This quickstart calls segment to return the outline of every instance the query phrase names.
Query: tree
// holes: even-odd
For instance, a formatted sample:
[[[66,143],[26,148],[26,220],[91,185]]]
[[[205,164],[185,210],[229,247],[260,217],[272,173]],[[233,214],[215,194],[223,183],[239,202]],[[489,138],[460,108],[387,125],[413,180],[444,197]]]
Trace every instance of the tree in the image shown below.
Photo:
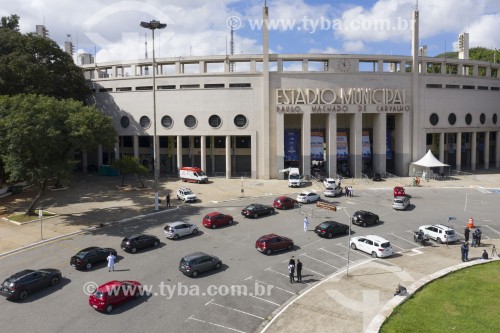
[[[9,29],[15,31],[19,31],[19,16],[14,14],[8,17],[6,16],[2,16],[0,20],[0,29],[2,28]]]
[[[40,36],[33,33],[23,34],[17,31],[18,15],[12,15],[10,19],[3,17],[0,32],[0,95],[7,95],[11,96],[22,93],[42,94],[59,98],[70,98],[85,102],[91,93],[90,88],[86,85],[82,70],[73,61],[72,57],[61,49],[57,43],[49,38]],[[6,26],[15,28],[3,28]]]
[[[114,145],[116,134],[111,118],[105,115],[94,107],[84,106],[81,102],[73,100],[59,100],[53,97],[30,94],[28,95],[0,96],[0,145],[2,149],[0,156],[11,182],[26,181],[36,186],[38,191],[37,195],[27,210],[26,214],[33,215],[37,204],[44,195],[48,181],[52,179],[69,180],[75,164],[73,157],[75,149],[88,150],[95,149],[98,143],[108,146]]]
[[[144,188],[144,184],[141,178],[141,176],[147,175],[148,169],[139,163],[139,159],[131,156],[122,156],[122,158],[114,161],[112,167],[120,171],[122,175],[122,182],[121,186],[124,187],[124,181],[126,176],[136,174]]]

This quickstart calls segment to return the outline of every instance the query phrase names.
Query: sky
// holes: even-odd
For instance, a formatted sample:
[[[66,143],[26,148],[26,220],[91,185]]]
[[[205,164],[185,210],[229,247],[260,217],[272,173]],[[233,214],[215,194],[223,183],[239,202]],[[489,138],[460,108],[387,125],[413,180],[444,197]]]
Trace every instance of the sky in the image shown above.
[[[141,21],[157,20],[168,25],[165,29],[155,31],[155,57],[180,57],[187,56],[224,55],[230,53],[230,26],[234,32],[234,54],[262,54],[262,14],[263,0],[125,0],[64,0],[0,0],[0,16],[20,15],[20,32],[25,33],[34,32],[36,24],[44,24],[49,31],[49,36],[61,46],[70,39],[78,53],[86,52],[94,55],[98,63],[113,61],[144,59],[148,49],[148,56],[152,58],[152,32],[139,26]],[[315,53],[411,55],[411,15],[418,2],[420,21],[420,46],[426,45],[429,57],[448,51],[458,50],[458,35],[462,32],[469,32],[470,47],[479,46],[496,49],[500,49],[500,35],[497,31],[500,20],[500,0],[338,0],[334,1],[316,0],[268,0],[270,25],[269,42],[270,53],[295,54]]]

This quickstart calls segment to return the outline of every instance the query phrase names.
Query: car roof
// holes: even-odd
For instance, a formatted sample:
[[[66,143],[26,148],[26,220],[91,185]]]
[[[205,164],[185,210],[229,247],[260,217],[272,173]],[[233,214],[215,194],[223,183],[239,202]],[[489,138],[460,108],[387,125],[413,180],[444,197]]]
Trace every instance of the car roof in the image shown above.
[[[397,196],[393,199],[396,200],[403,200],[408,198],[405,196]]]
[[[453,229],[447,226],[440,224],[436,224],[432,225],[432,226],[446,230],[453,230]]]
[[[223,213],[217,212],[212,212],[207,214],[205,215],[207,216],[211,216],[209,217],[215,216]]]
[[[324,224],[335,225],[335,224],[344,225],[344,224],[334,221],[330,220],[326,220],[328,221],[324,221],[319,224]]]
[[[165,225],[173,227],[183,224],[184,224],[186,223],[181,221],[178,221],[174,222],[168,223]]]
[[[100,247],[93,246],[92,247],[88,247],[81,250],[78,252],[88,252],[99,248]]]
[[[278,200],[292,199],[290,197],[286,196],[279,196],[275,198],[275,201]]]
[[[24,276],[34,272],[36,271],[30,269],[26,269],[18,272],[10,276],[7,280],[17,280],[23,277]]]
[[[307,195],[311,193],[317,194],[313,191],[303,191],[298,195]]]
[[[191,191],[190,188],[179,188],[179,190],[183,190],[184,191],[188,190]]]
[[[183,257],[183,259],[187,260],[188,261],[193,259],[196,258],[203,256],[205,256],[209,255],[203,252],[195,252],[190,254],[189,254]]]
[[[335,181],[335,179],[333,178],[326,178],[325,181]]]
[[[390,241],[380,236],[374,235],[365,235],[367,236],[362,236],[357,238],[366,238],[375,241],[383,243],[386,242],[390,242]]]

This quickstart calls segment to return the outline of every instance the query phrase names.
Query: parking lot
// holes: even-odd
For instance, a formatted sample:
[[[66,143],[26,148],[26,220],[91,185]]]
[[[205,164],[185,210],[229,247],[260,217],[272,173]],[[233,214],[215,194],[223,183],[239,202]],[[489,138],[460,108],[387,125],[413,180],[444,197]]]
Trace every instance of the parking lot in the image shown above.
[[[498,190],[485,187],[469,188],[413,188],[406,191],[412,202],[406,211],[392,210],[392,187],[355,190],[355,197],[322,198],[337,205],[337,212],[318,209],[312,204],[257,219],[246,219],[240,215],[241,209],[251,202],[271,204],[275,196],[263,196],[259,198],[243,198],[215,203],[206,201],[193,204],[179,203],[179,208],[133,220],[85,234],[67,238],[0,259],[0,276],[4,278],[22,269],[47,267],[61,269],[64,278],[60,286],[37,293],[21,303],[3,300],[0,317],[5,331],[29,331],[37,322],[37,331],[49,331],[60,332],[70,330],[77,332],[92,330],[115,332],[137,330],[177,332],[253,332],[288,300],[328,276],[344,268],[347,264],[354,265],[371,259],[370,255],[349,249],[347,235],[328,239],[319,238],[312,230],[322,221],[333,220],[348,224],[353,212],[360,209],[374,212],[380,216],[380,224],[366,227],[352,226],[352,236],[374,234],[388,239],[397,253],[394,258],[382,259],[389,262],[395,258],[416,256],[422,253],[420,246],[413,242],[413,233],[420,225],[441,223],[453,226],[461,240],[467,219],[472,215],[483,232],[483,243],[500,236],[500,222],[497,217]],[[99,285],[113,279],[131,279],[151,287],[149,295],[116,308],[110,315],[99,314],[89,306],[84,290],[92,283]],[[92,245],[118,249],[117,271],[111,273],[102,265],[87,271],[77,271],[69,266],[69,258],[83,248]],[[183,275],[177,268],[181,256],[198,251],[218,256],[223,262],[222,270],[205,273],[194,279]],[[293,250],[267,256],[256,251],[255,242],[258,236],[274,233],[292,238],[296,244]],[[126,253],[119,248],[121,239],[126,235],[145,232],[162,238],[161,247],[132,254]],[[183,221],[198,224],[201,233],[174,241],[165,239],[163,229],[166,222]],[[233,225],[216,229],[206,229],[200,223],[204,215],[215,210],[233,215],[235,221]],[[290,283],[287,268],[288,261],[292,255],[303,262],[303,283]],[[457,244],[433,244],[428,246],[449,246],[461,258]],[[302,222],[305,216],[310,218],[309,232],[304,232]]]

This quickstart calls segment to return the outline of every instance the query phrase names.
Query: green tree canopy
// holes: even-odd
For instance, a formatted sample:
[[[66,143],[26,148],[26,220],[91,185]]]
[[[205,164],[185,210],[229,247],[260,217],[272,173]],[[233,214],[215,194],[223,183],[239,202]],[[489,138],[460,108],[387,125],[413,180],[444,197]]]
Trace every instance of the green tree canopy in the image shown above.
[[[142,181],[141,176],[148,174],[148,169],[139,163],[139,159],[131,156],[122,156],[121,159],[115,160],[112,165],[112,167],[120,171],[122,178],[122,186],[124,186],[124,181],[126,176],[135,174],[139,177],[142,187],[144,187],[144,183]]]
[[[74,63],[72,58],[58,46],[56,42],[46,37],[39,36],[33,33],[22,34],[17,30],[19,16],[13,14],[10,18],[2,17],[0,32],[0,95],[7,95],[11,96],[22,93],[42,94],[59,98],[71,98],[84,102],[90,95],[90,89],[86,85],[82,70]]]
[[[1,17],[0,22],[0,29],[2,28],[9,29],[15,31],[19,31],[19,16],[14,14],[7,17],[8,16],[5,16]]]
[[[38,186],[38,196],[29,208],[27,213],[33,213],[36,204],[43,195],[47,182],[51,179],[67,180],[72,173],[74,164],[74,150],[93,150],[100,143],[109,147],[115,143],[116,135],[112,120],[94,107],[84,106],[81,102],[73,100],[59,100],[53,97],[31,94],[29,95],[17,95],[12,97],[0,96],[0,147],[1,145],[0,157],[9,176],[9,181],[27,181]]]

